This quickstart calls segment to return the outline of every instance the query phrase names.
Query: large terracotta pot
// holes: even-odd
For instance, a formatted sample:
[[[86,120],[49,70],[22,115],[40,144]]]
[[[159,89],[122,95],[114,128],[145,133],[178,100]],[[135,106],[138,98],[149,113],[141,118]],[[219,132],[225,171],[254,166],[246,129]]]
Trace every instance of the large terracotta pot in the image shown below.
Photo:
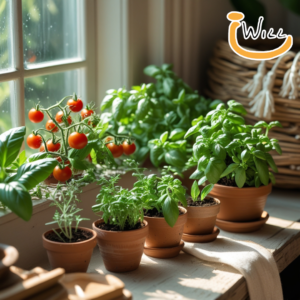
[[[217,215],[220,210],[220,201],[217,199],[213,199],[219,204],[205,207],[197,206],[191,206],[187,207],[187,222],[185,223],[183,233],[193,235],[203,235],[210,234],[213,232],[216,222]]]
[[[148,233],[148,222],[144,221],[145,226],[139,229],[132,230],[126,231],[112,231],[102,230],[96,226],[104,222],[103,219],[93,222],[93,228],[97,235],[97,240],[100,252],[107,270],[113,272],[126,272],[134,270],[138,268],[140,264],[141,258],[143,253],[143,249],[146,237]]]
[[[144,219],[148,222],[149,226],[149,231],[148,235],[146,239],[145,246],[148,248],[166,248],[178,246],[181,240],[183,232],[183,227],[187,220],[187,211],[184,207],[179,207],[180,211],[185,212],[179,216],[177,221],[173,227],[170,227],[163,217],[149,217],[145,216]]]
[[[81,272],[86,272],[93,252],[93,250],[97,243],[96,238],[96,234],[93,230],[86,228],[79,227],[77,228],[86,231],[92,232],[93,234],[92,238],[82,242],[70,243],[65,243],[55,242],[47,239],[46,237],[52,230],[47,231],[43,235],[43,245],[47,252],[48,258],[52,269],[59,268],[65,268],[66,273]]]
[[[213,189],[210,193],[211,196],[216,198],[221,201],[221,206],[220,211],[217,217],[218,219],[235,222],[250,221],[256,220],[260,218],[265,206],[268,196],[271,192],[272,188],[272,183],[266,186],[262,186],[258,188],[254,187],[248,187],[242,188],[226,186],[215,184]]]

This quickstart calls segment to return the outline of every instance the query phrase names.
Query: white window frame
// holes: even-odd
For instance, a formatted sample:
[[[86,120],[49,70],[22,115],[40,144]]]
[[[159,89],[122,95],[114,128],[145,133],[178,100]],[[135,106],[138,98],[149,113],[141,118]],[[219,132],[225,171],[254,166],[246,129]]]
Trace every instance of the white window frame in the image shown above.
[[[83,14],[78,13],[77,19],[83,15],[81,33],[79,30],[80,42],[84,45],[80,45],[79,50],[80,59],[64,59],[56,61],[50,61],[46,63],[41,63],[27,69],[24,68],[23,53],[22,9],[22,0],[11,0],[11,21],[9,25],[11,27],[12,39],[13,67],[4,72],[0,73],[0,82],[14,81],[10,88],[11,98],[12,116],[12,127],[25,126],[25,99],[24,82],[25,78],[36,76],[53,74],[78,69],[83,70],[84,77],[78,80],[84,80],[84,95],[87,102],[93,101],[97,103],[98,99],[96,84],[97,80],[96,63],[96,32],[95,28],[96,16],[96,0],[83,1]]]

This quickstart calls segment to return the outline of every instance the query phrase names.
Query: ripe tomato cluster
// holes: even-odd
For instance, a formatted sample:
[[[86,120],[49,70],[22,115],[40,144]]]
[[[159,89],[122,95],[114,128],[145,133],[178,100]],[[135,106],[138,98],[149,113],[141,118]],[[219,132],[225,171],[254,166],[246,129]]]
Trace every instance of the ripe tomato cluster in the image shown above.
[[[133,143],[127,143],[129,142],[125,141],[121,144],[119,144],[119,145],[113,142],[114,138],[109,136],[105,140],[107,148],[110,150],[114,158],[116,158],[120,157],[123,153],[126,155],[130,155],[134,153],[136,149],[136,145],[132,142]]]

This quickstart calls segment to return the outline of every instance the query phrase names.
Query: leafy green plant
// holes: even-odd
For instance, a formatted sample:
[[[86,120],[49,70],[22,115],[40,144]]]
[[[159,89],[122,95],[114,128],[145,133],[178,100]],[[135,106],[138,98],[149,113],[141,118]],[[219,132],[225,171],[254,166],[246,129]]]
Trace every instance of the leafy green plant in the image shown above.
[[[32,212],[32,202],[31,197],[28,191],[34,188],[39,183],[47,178],[51,173],[53,169],[57,164],[56,159],[47,158],[39,159],[31,158],[27,159],[24,150],[19,154],[24,138],[26,131],[26,127],[17,127],[0,134],[0,202],[4,208],[7,207],[22,219],[27,221],[31,218]]]
[[[197,181],[194,181],[194,182],[191,189],[191,195],[192,199],[194,202],[199,200],[199,195],[201,194],[200,200],[203,201],[208,194],[210,193],[213,188],[213,184],[210,184],[204,187],[202,191],[201,193],[200,190]]]
[[[102,217],[105,223],[119,226],[120,230],[124,230],[126,224],[130,228],[134,228],[138,223],[143,221],[145,205],[142,198],[137,197],[133,192],[116,185],[121,175],[117,175],[108,179],[102,178],[97,182],[101,187],[100,193],[97,196],[96,203],[98,203],[91,208],[95,213],[104,212]]]
[[[58,224],[60,231],[58,231],[53,228],[52,229],[62,242],[68,242],[63,238],[67,238],[70,242],[72,240],[73,234],[72,224],[75,223],[75,231],[76,233],[80,222],[86,220],[91,220],[87,218],[82,218],[78,213],[83,210],[76,207],[79,200],[77,196],[81,191],[76,183],[74,181],[69,184],[63,185],[58,184],[55,190],[51,194],[50,192],[49,199],[53,201],[49,206],[55,206],[57,209],[53,217],[53,221],[45,224],[47,225]]]
[[[144,169],[138,168],[137,163],[131,160],[127,160],[128,167],[131,167],[134,172],[133,174],[137,179],[131,192],[135,194],[137,198],[141,199],[144,204],[144,209],[156,209],[157,211],[162,213],[167,223],[172,227],[174,226],[177,220],[179,215],[179,211],[178,206],[181,202],[185,207],[187,206],[186,197],[185,198],[186,191],[179,179],[175,179],[172,175],[166,174],[169,172],[164,172],[162,177],[152,174],[147,176],[143,174]]]
[[[185,144],[186,142],[181,141],[190,126],[192,120],[200,115],[204,115],[211,109],[217,105],[221,101],[213,102],[200,96],[197,91],[193,91],[182,79],[178,78],[172,70],[172,65],[168,64],[164,64],[160,67],[152,65],[144,69],[145,74],[152,77],[156,80],[156,84],[151,83],[138,86],[133,86],[130,92],[123,88],[117,90],[113,89],[107,91],[107,96],[103,99],[101,107],[103,118],[109,120],[112,132],[120,134],[130,134],[135,140],[137,148],[134,158],[139,162],[143,161],[152,151],[150,158],[154,165],[159,165],[164,162],[180,169],[183,164],[172,163],[178,160],[181,150],[185,153],[183,145],[173,158],[173,152],[167,155],[172,146],[160,145],[159,138],[163,133],[168,132],[168,136],[174,147],[178,141]],[[187,148],[191,148],[194,141],[193,139],[188,139],[187,144]],[[157,148],[163,148],[158,151]],[[163,152],[163,156],[159,157]]]
[[[243,117],[237,114],[247,114],[242,104],[230,99],[227,110],[224,104],[219,104],[217,108],[206,115],[205,119],[202,119],[189,129],[185,136],[188,137],[194,134],[199,134],[193,147],[193,157],[189,160],[188,165],[197,165],[197,170],[191,175],[190,179],[199,179],[198,184],[200,185],[207,181],[213,184],[217,183],[221,179],[226,181],[235,183],[239,188],[246,186],[253,186],[258,187],[262,185],[268,185],[270,180],[274,183],[275,179],[273,173],[269,172],[269,166],[275,172],[277,172],[277,167],[272,157],[268,152],[275,149],[280,155],[282,152],[277,139],[268,139],[268,133],[271,128],[282,125],[277,121],[273,121],[268,124],[263,121],[257,122],[254,126],[246,125]]]

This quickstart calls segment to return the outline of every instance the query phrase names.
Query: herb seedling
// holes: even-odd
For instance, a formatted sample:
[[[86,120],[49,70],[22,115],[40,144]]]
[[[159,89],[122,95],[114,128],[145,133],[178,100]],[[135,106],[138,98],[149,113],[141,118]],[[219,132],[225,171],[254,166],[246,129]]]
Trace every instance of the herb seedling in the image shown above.
[[[72,225],[75,221],[75,231],[76,233],[80,222],[86,220],[91,220],[86,218],[82,218],[78,213],[83,210],[76,207],[79,200],[77,194],[81,192],[78,187],[73,181],[72,184],[66,184],[66,186],[58,185],[54,191],[49,195],[50,197],[49,199],[54,201],[49,206],[55,206],[57,209],[53,217],[53,221],[45,224],[47,225],[58,224],[60,231],[58,231],[53,228],[52,229],[62,242],[68,242],[64,239],[66,238],[71,242],[73,235],[72,230]]]
[[[199,179],[198,185],[201,185],[208,180],[212,184],[218,183],[220,179],[230,182],[234,182],[240,189],[244,186],[253,186],[258,187],[262,185],[268,185],[270,180],[274,183],[275,179],[273,173],[269,172],[269,166],[275,172],[277,172],[277,167],[272,157],[268,152],[275,149],[280,155],[282,152],[277,139],[268,139],[268,133],[270,129],[276,126],[282,127],[278,121],[267,123],[263,121],[258,122],[253,126],[249,125],[245,125],[245,119],[237,114],[247,114],[243,105],[233,100],[229,100],[227,110],[224,104],[219,104],[216,109],[208,113],[205,118],[200,120],[189,129],[185,136],[187,138],[194,134],[199,134],[193,147],[193,157],[189,160],[188,165],[197,165],[197,170],[191,175],[190,179]]]
[[[199,200],[198,198],[200,194],[200,190],[197,181],[194,181],[194,182],[191,189],[191,196],[193,201],[195,202]],[[212,184],[208,184],[210,185],[205,186],[201,192],[200,202],[201,200],[202,202],[209,193],[210,193],[213,188],[214,185]]]
[[[137,177],[137,182],[135,182],[134,187],[131,191],[136,195],[136,197],[140,198],[144,204],[144,209],[151,209],[155,208],[159,212],[163,213],[165,219],[168,224],[172,227],[174,226],[178,218],[179,214],[179,210],[178,206],[180,202],[186,207],[187,205],[186,196],[185,198],[186,191],[179,179],[174,179],[172,175],[163,175],[161,178],[154,174],[147,176],[143,174],[143,169],[138,168],[137,163],[131,160],[127,160],[126,164],[134,170],[133,176]]]
[[[98,203],[91,208],[96,213],[103,212],[102,218],[106,224],[117,225],[122,232],[127,225],[129,229],[134,228],[138,223],[143,221],[145,204],[144,205],[143,199],[140,198],[133,192],[116,185],[121,175],[117,175],[108,179],[102,178],[97,182],[101,186],[101,190],[97,196],[96,203]]]

